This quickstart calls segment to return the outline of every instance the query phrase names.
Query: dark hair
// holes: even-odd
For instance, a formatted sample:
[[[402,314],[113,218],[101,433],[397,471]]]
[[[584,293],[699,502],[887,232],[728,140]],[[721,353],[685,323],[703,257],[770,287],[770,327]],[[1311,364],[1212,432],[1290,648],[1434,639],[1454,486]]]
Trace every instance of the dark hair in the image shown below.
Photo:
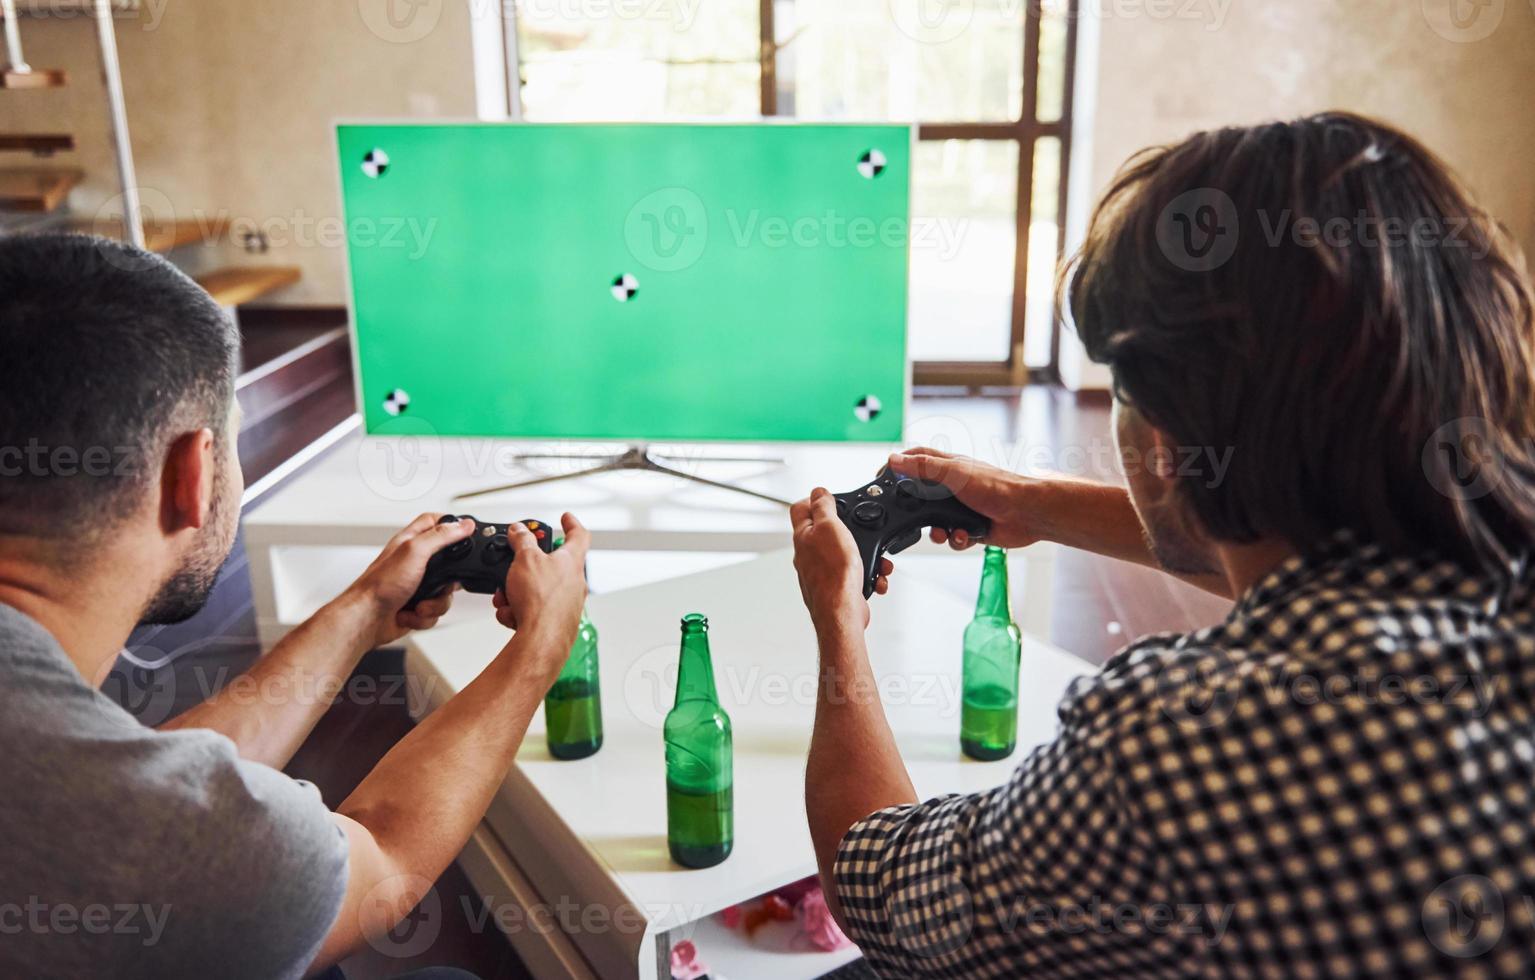
[[[170,442],[185,432],[211,426],[222,447],[233,391],[239,342],[233,323],[198,285],[163,259],[119,243],[83,235],[27,234],[0,239],[0,533],[73,537],[83,529],[112,527],[140,506]]]
[[[1145,150],[1127,162],[1100,203],[1077,262],[1061,277],[1073,319],[1090,357],[1111,367],[1117,395],[1178,445],[1234,449],[1227,477],[1217,484],[1182,478],[1177,487],[1206,531],[1221,541],[1245,542],[1272,535],[1310,552],[1338,530],[1350,530],[1396,554],[1434,550],[1471,568],[1505,569],[1535,542],[1535,344],[1531,291],[1518,250],[1439,159],[1415,140],[1386,124],[1335,111],[1290,122],[1202,132],[1176,145]]]

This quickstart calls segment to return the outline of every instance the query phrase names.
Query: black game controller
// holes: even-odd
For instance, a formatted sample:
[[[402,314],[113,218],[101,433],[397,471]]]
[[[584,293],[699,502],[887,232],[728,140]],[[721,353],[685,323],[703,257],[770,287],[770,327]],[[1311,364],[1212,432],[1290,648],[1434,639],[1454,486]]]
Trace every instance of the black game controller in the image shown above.
[[[990,530],[990,521],[958,500],[950,489],[942,483],[893,474],[888,467],[883,468],[873,482],[855,491],[835,495],[838,515],[851,532],[858,545],[864,568],[863,594],[866,599],[874,593],[882,557],[887,553],[896,554],[919,541],[925,528],[940,527],[950,532],[963,529],[974,539],[983,538]]]
[[[476,526],[473,534],[438,551],[428,561],[423,579],[415,594],[405,608],[410,610],[420,601],[438,595],[451,584],[458,583],[468,592],[480,594],[493,594],[503,586],[514,556],[508,537],[509,525],[484,522],[466,515],[444,515],[437,523],[455,523],[460,520],[474,520]],[[554,528],[535,519],[520,522],[530,530],[541,551],[548,553],[554,549]]]

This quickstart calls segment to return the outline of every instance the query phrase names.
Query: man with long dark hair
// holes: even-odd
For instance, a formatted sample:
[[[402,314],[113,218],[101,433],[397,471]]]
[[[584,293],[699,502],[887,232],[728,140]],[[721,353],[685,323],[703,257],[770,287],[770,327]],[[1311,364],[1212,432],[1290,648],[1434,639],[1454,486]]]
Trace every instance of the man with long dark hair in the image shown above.
[[[994,522],[990,542],[1016,548],[1044,539],[1161,568],[1237,600],[1226,621],[1188,635],[1156,635],[1132,644],[1065,697],[1057,739],[1031,753],[1007,784],[989,793],[918,802],[878,704],[829,695],[869,677],[857,552],[823,489],[794,508],[797,568],[822,649],[823,690],[807,774],[808,815],[824,882],[837,914],[883,976],[1529,976],[1535,973],[1535,618],[1528,558],[1535,541],[1535,345],[1530,282],[1503,232],[1430,152],[1400,131],[1354,115],[1330,113],[1290,122],[1206,132],[1133,158],[1107,192],[1062,289],[1088,354],[1111,368],[1128,490],[1069,480],[1036,480],[923,448],[893,456],[895,470],[941,479]],[[1190,447],[1231,459],[1224,474],[1187,472]]]

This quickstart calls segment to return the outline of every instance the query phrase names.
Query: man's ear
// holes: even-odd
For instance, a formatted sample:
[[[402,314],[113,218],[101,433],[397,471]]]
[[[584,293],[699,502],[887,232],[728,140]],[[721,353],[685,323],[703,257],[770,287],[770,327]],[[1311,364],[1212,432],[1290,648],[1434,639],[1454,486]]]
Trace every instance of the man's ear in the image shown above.
[[[163,531],[169,535],[188,528],[201,529],[205,524],[211,511],[216,467],[214,434],[208,427],[183,434],[174,440],[168,448],[162,472],[160,498],[160,520]]]
[[[1178,461],[1176,449],[1170,437],[1150,422],[1134,408],[1116,401],[1114,422],[1119,446],[1127,477],[1143,500],[1148,503],[1159,503],[1171,499],[1175,492]]]
[[[1178,463],[1178,454],[1172,440],[1165,432],[1143,420],[1148,434],[1148,449],[1145,465],[1159,489],[1159,495],[1165,498],[1171,498],[1176,491]]]

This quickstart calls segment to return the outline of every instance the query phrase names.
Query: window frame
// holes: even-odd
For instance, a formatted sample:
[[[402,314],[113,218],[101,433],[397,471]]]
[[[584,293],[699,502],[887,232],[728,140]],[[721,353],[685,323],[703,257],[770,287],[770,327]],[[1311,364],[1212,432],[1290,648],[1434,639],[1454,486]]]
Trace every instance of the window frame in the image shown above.
[[[918,121],[916,138],[921,142],[954,140],[1012,142],[1019,147],[1016,191],[1015,254],[1008,351],[1005,359],[989,361],[916,361],[913,365],[913,382],[920,385],[987,386],[1016,386],[1033,382],[1059,382],[1060,314],[1057,309],[1051,317],[1048,364],[1030,368],[1024,357],[1028,306],[1029,231],[1034,195],[1034,158],[1038,139],[1057,138],[1060,147],[1056,210],[1058,230],[1056,248],[1058,256],[1064,252],[1068,188],[1072,145],[1079,0],[1054,0],[1066,4],[1066,30],[1060,119],[1044,121],[1038,119],[1038,98],[1042,0],[1028,0],[1025,10],[1022,109],[1017,120],[985,122]],[[759,0],[759,111],[763,118],[778,117],[777,41],[774,0]],[[517,19],[508,15],[505,33],[509,105],[514,119],[520,117],[522,73]]]
[[[1057,192],[1057,254],[1064,252],[1068,181],[1070,165],[1079,0],[1066,0],[1066,31],[1060,119],[1044,121],[1038,119],[1038,104],[1041,0],[1028,0],[1024,28],[1023,108],[1018,119],[1010,122],[917,122],[918,141],[967,140],[1013,142],[1020,148],[1016,192],[1015,257],[1008,357],[994,361],[916,361],[913,365],[914,384],[984,386],[1059,381],[1060,313],[1051,316],[1048,365],[1029,368],[1024,357],[1028,301],[1029,236],[1034,192],[1034,159],[1037,140],[1052,137],[1059,140],[1060,154]],[[777,116],[777,51],[774,0],[759,0],[760,60],[760,110],[763,117]]]

